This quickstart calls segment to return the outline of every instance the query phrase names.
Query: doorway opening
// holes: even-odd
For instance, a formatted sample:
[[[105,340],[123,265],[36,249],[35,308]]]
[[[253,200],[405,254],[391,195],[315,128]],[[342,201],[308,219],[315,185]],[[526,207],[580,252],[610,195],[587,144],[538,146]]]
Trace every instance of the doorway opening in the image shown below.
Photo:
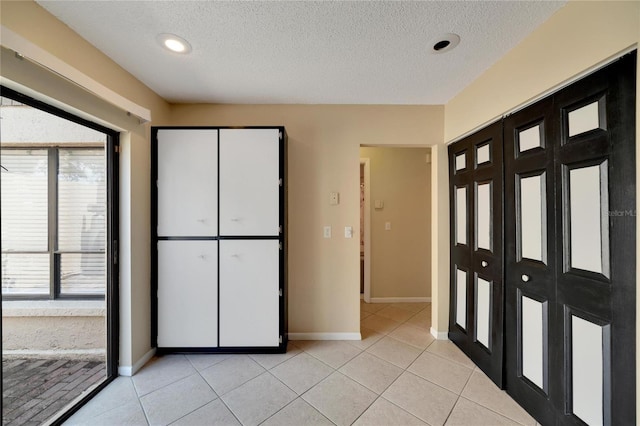
[[[2,120],[2,133],[0,137],[2,249],[1,275],[2,281],[2,336],[3,424],[60,423],[109,383],[117,374],[118,351],[117,310],[118,163],[117,159],[118,133],[5,87],[0,87],[0,116]]]
[[[360,146],[360,220],[361,224],[360,255],[360,288],[362,292],[360,310],[362,339],[375,334],[387,334],[406,322],[410,326],[417,326],[421,330],[414,330],[424,342],[429,341],[431,311],[431,169],[429,148],[384,146],[368,147]]]

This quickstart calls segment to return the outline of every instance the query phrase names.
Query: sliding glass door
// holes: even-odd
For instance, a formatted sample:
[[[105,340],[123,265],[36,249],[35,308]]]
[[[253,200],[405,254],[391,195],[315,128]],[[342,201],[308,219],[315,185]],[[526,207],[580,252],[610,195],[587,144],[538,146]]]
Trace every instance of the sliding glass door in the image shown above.
[[[3,337],[3,423],[39,423],[64,418],[108,383],[117,373],[117,276],[118,133],[6,88],[0,87],[0,114],[3,130],[0,136],[2,261]]]

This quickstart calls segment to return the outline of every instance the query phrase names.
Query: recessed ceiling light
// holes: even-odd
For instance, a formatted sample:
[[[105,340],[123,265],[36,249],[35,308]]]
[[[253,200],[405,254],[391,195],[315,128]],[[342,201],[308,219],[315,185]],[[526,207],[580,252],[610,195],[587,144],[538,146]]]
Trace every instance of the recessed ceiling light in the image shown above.
[[[460,37],[456,34],[450,33],[446,33],[439,37],[434,40],[431,45],[430,53],[435,54],[439,54],[447,52],[451,50],[457,46],[460,41]]]
[[[168,50],[172,51],[172,52],[185,54],[191,52],[192,49],[190,44],[183,38],[174,34],[164,33],[158,35],[157,39],[161,46]]]

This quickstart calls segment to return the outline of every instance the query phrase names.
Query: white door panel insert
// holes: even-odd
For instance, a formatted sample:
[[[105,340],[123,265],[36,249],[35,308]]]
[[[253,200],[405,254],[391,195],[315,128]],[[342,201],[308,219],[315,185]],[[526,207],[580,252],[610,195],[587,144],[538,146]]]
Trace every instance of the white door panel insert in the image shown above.
[[[466,153],[461,153],[455,157],[455,170],[457,171],[464,170],[466,167]]]
[[[467,301],[466,299],[467,295],[467,272],[456,268],[456,323],[464,329],[466,330],[467,326],[466,325]]]
[[[477,164],[479,165],[490,162],[491,161],[490,150],[491,145],[488,143],[485,144],[477,147],[476,150],[476,154]]]
[[[541,125],[537,125],[522,131],[518,133],[519,148],[519,152],[523,152],[529,150],[540,147],[542,147],[541,136]]]
[[[490,349],[491,317],[491,287],[492,283],[479,277],[477,278],[476,297],[476,340],[484,345],[486,348]]]
[[[519,180],[520,190],[519,209],[520,221],[519,225],[520,235],[520,249],[521,257],[534,260],[543,261],[546,239],[546,229],[545,224],[546,216],[545,201],[544,196],[546,196],[545,185],[545,173],[540,175],[521,178]]]
[[[220,245],[220,345],[227,347],[266,346],[279,346],[279,242],[275,240],[221,240]]]
[[[608,258],[608,223],[603,223],[603,213],[608,207],[607,192],[606,186],[601,183],[601,169],[607,170],[606,162],[601,165],[573,169],[569,171],[570,195],[571,265],[572,267],[599,273],[603,273],[603,260]]]
[[[218,241],[158,241],[158,347],[217,347],[217,295]]]
[[[279,212],[280,146],[278,129],[220,129],[220,235],[233,236],[278,236],[280,223]]]
[[[603,332],[602,327],[572,314],[571,318],[572,326],[572,369],[573,413],[589,425],[603,425],[603,419]]]
[[[522,295],[521,303],[522,303],[521,321],[522,327],[522,345],[521,349],[522,359],[522,374],[541,389],[543,389],[544,381],[543,377],[544,371],[544,342],[546,338],[544,334],[544,307],[542,303]]]
[[[217,236],[217,196],[218,176],[217,167],[218,135],[217,130],[203,129],[159,129],[158,134],[157,150],[158,164],[158,201],[158,236]]]
[[[491,202],[492,196],[492,187],[491,183],[485,183],[483,184],[477,184],[477,190],[476,201],[477,205],[476,212],[476,240],[477,248],[480,249],[492,250],[492,216]]]
[[[597,129],[601,127],[599,116],[599,102],[596,101],[568,113],[568,132],[570,137],[595,129]]]
[[[467,187],[462,187],[456,189],[456,244],[467,244]]]

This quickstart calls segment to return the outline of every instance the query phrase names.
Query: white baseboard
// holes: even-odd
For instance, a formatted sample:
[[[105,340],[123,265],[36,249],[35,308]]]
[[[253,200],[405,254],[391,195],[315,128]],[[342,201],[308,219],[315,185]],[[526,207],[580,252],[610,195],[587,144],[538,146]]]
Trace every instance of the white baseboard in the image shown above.
[[[427,303],[431,302],[431,297],[383,297],[379,298],[371,298],[371,303]]]
[[[439,332],[435,329],[432,327],[431,326],[430,333],[438,340],[448,340],[448,332]]]
[[[149,351],[132,366],[118,366],[118,374],[122,376],[133,376],[138,371],[155,355],[156,350],[157,349],[153,348]]]
[[[293,341],[300,340],[361,340],[361,333],[348,333],[344,332],[330,333],[315,333],[288,333],[288,338]]]

